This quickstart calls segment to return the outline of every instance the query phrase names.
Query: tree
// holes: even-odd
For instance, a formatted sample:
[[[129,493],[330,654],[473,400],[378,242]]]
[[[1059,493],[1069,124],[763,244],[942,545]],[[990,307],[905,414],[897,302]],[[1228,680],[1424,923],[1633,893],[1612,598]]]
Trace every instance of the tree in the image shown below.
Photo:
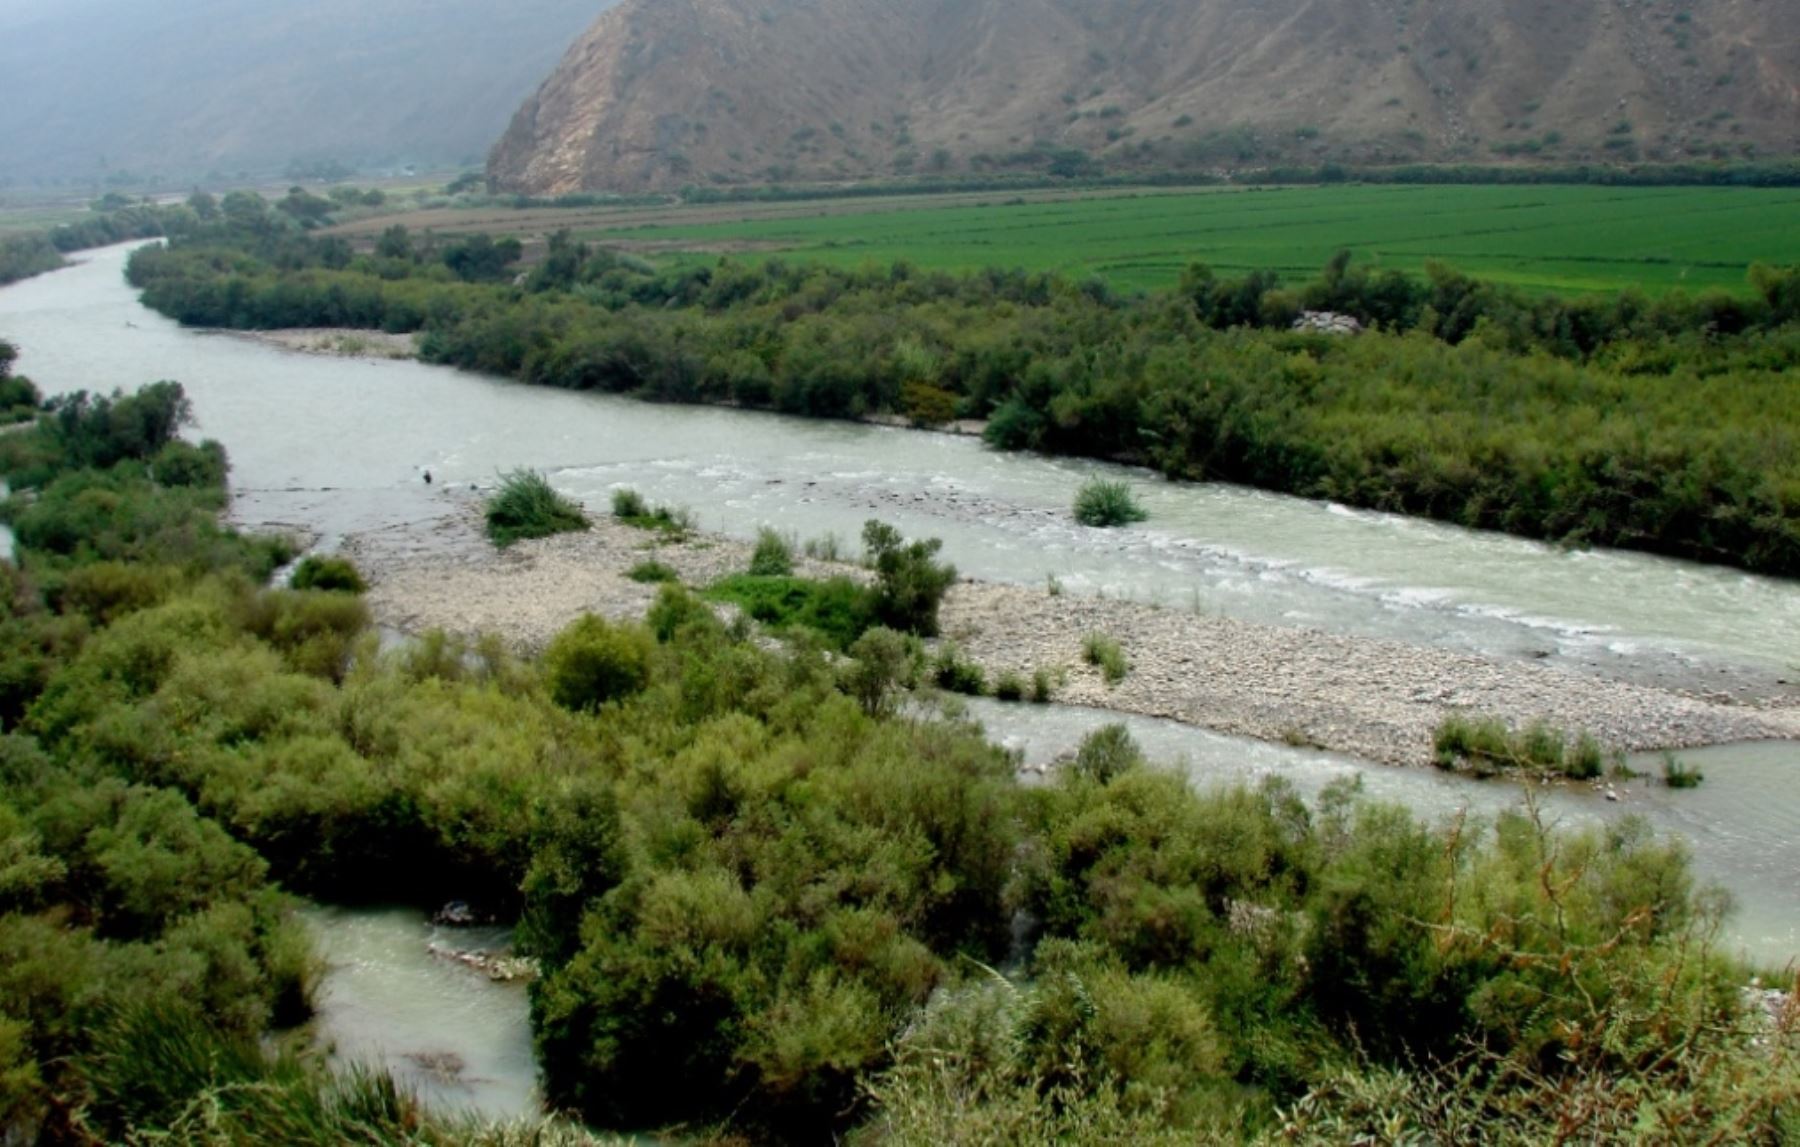
[[[941,539],[907,542],[895,527],[871,519],[864,525],[863,538],[870,562],[877,575],[876,614],[880,621],[891,628],[929,637],[939,632],[938,612],[942,599],[958,577],[954,566],[934,561],[942,546]]]

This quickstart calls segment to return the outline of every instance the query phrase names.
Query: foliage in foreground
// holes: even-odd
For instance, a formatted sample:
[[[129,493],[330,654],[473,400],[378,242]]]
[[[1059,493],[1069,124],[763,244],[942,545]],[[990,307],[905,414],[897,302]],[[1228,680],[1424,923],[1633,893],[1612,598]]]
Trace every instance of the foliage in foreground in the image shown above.
[[[580,506],[554,489],[544,475],[529,470],[517,470],[503,475],[498,492],[488,500],[485,510],[487,532],[496,545],[506,547],[518,541],[546,537],[560,533],[585,531],[590,528],[587,516]]]

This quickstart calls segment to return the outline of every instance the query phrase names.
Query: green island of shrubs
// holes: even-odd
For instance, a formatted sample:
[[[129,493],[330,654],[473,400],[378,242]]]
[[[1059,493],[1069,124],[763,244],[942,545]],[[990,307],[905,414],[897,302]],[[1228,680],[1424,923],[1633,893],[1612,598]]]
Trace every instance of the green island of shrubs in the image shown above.
[[[899,709],[903,635],[871,627],[837,657],[806,641],[765,649],[679,586],[666,584],[642,624],[580,619],[538,659],[436,633],[384,652],[356,593],[266,587],[293,548],[219,525],[225,487],[158,481],[186,406],[174,385],[56,403],[32,430],[0,438],[20,556],[0,580],[0,1129],[17,1142],[579,1143],[588,1133],[554,1118],[493,1127],[429,1111],[380,1070],[328,1071],[305,1031],[320,970],[294,911],[296,899],[433,906],[457,897],[516,923],[517,949],[538,961],[530,1017],[549,1106],[596,1127],[653,1131],[664,1141],[889,1145],[955,1142],[1195,1143],[1793,1141],[1800,1128],[1795,1035],[1747,1013],[1718,935],[1727,902],[1695,881],[1684,848],[1631,819],[1573,833],[1518,813],[1437,826],[1340,782],[1310,804],[1281,782],[1202,789],[1147,760],[1121,728],[1100,729],[1044,785],[1020,785],[1016,760],[965,722]],[[921,610],[945,575],[932,547],[871,531],[895,591],[876,616]]]

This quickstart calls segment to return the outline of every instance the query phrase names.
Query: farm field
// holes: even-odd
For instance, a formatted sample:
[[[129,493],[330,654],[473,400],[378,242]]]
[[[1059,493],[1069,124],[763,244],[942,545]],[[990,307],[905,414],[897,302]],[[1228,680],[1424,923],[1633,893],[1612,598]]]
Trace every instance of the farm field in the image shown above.
[[[872,204],[782,204],[778,216],[766,205],[613,211],[575,228],[580,237],[660,256],[690,259],[731,251],[747,259],[778,255],[845,265],[906,259],[924,268],[956,270],[995,266],[1101,276],[1121,290],[1150,290],[1171,286],[1189,261],[1200,260],[1229,275],[1264,267],[1291,279],[1311,277],[1341,247],[1372,264],[1419,272],[1428,260],[1442,260],[1466,272],[1532,290],[1579,293],[1638,287],[1654,293],[1674,288],[1743,290],[1751,263],[1800,263],[1800,192],[1792,189],[1439,186],[1330,186],[1053,198],[960,195],[949,203],[912,199]]]

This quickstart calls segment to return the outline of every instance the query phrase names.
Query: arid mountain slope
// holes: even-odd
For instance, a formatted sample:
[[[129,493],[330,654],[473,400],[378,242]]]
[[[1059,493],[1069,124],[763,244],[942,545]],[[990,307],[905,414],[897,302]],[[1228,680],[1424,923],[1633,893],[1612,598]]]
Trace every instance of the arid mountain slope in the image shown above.
[[[689,183],[852,178],[937,169],[961,173],[1101,162],[1109,169],[1243,166],[1278,161],[1570,161],[1764,156],[1800,152],[1800,37],[1780,0],[627,0],[601,17],[519,114],[489,160],[496,187],[538,194],[675,187]]]
[[[210,170],[278,172],[290,162],[330,159],[355,164],[479,162],[510,116],[576,37],[612,0],[138,0],[0,0],[0,180],[97,179],[121,171],[196,179]]]

